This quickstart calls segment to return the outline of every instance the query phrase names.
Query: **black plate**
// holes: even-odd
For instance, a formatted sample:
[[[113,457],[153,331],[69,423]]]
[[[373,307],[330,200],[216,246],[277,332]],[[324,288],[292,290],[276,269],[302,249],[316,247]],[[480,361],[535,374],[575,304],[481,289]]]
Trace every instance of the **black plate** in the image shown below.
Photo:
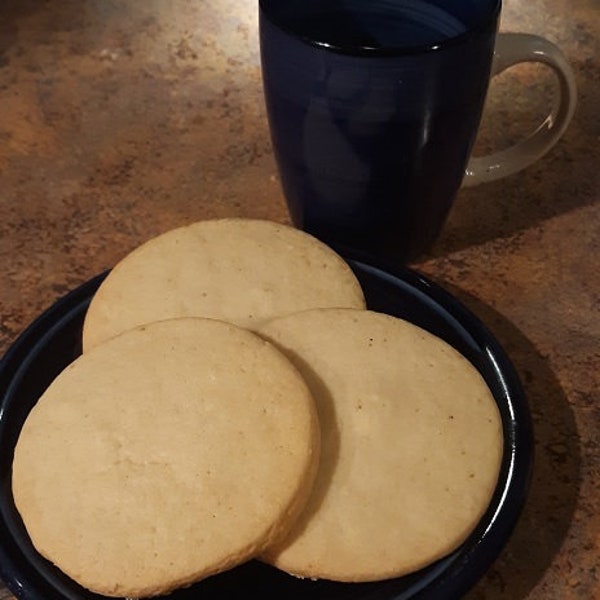
[[[359,261],[349,260],[365,291],[369,308],[404,318],[436,334],[454,346],[479,369],[494,394],[503,419],[505,450],[499,482],[489,509],[468,540],[452,554],[427,568],[405,577],[374,583],[348,584],[297,579],[255,561],[170,594],[168,599],[210,599],[227,600],[250,599],[268,595],[287,600],[303,599],[320,600],[450,600],[461,597],[487,570],[506,542],[518,518],[527,493],[532,461],[532,437],[529,411],[517,376],[503,349],[478,319],[448,293],[412,270],[401,268],[391,273]],[[14,447],[22,425],[30,409],[57,374],[80,353],[81,326],[89,301],[105,275],[100,275],[58,301],[29,326],[11,347],[0,364],[0,575],[14,595],[23,600],[85,599],[102,598],[78,586],[36,553],[30,542],[14,505],[10,485],[11,466]]]

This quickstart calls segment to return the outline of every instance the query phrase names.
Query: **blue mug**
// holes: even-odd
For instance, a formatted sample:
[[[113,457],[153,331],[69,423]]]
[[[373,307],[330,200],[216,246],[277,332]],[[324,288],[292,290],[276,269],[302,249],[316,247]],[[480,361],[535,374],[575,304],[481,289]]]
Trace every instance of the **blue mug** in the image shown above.
[[[286,201],[293,223],[341,251],[347,250],[388,261],[409,263],[424,254],[438,237],[459,188],[512,174],[536,161],[558,141],[572,117],[576,94],[573,73],[559,49],[546,39],[527,34],[497,33],[502,0],[271,0],[259,0],[260,49],[264,92],[273,148]],[[560,95],[543,123],[527,138],[515,146],[489,156],[470,158],[491,77],[515,63],[527,61],[544,62],[558,74]]]

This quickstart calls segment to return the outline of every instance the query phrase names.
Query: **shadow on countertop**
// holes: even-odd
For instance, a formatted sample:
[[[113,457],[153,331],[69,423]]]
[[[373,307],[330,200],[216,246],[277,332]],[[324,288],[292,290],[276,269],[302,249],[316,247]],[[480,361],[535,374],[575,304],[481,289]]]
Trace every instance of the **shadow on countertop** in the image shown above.
[[[485,576],[464,600],[523,600],[539,582],[563,544],[572,521],[581,487],[582,465],[580,442],[575,418],[565,394],[551,368],[549,362],[515,326],[489,306],[458,288],[439,282],[485,323],[509,355],[521,379],[531,409],[535,441],[535,461],[529,496],[520,519],[505,549]]]

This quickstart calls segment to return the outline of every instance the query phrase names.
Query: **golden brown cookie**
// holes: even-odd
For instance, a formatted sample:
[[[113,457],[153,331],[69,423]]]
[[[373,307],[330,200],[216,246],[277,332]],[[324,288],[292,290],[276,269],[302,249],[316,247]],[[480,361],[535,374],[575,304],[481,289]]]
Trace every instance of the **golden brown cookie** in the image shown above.
[[[267,550],[262,559],[296,576],[356,582],[397,577],[426,566],[457,548],[475,527],[488,506],[497,481],[503,449],[502,423],[494,398],[478,371],[461,355],[444,341],[405,321],[375,312],[347,309],[314,309],[274,320],[260,328],[260,333],[280,347],[303,373],[317,402],[322,432],[321,462],[311,499],[288,537]]]
[[[361,287],[347,263],[335,252],[312,236],[294,228],[269,221],[239,218],[202,221],[169,231],[142,244],[119,262],[97,290],[85,318],[83,334],[84,351],[122,331],[140,324],[173,317],[196,316],[217,318],[253,329],[266,319],[313,307],[328,306],[364,308],[365,302]]]
[[[228,323],[208,319],[184,318],[157,322],[128,331],[96,347],[74,361],[53,382],[29,414],[16,445],[12,481],[14,500],[34,545],[41,554],[86,588],[105,595],[136,597],[160,594],[237,565],[253,556],[286,532],[310,492],[319,454],[319,430],[314,402],[302,377],[281,352],[255,334]]]

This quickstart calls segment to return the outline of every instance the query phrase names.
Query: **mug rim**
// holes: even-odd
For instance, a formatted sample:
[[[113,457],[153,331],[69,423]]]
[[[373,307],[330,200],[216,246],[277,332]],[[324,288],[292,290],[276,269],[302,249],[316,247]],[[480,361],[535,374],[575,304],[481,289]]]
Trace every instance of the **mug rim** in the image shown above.
[[[307,45],[332,53],[358,57],[397,57],[443,51],[444,49],[460,44],[474,35],[486,29],[493,23],[497,23],[502,8],[502,0],[495,0],[491,10],[487,13],[472,26],[462,33],[438,42],[409,46],[397,46],[375,47],[362,45],[354,46],[345,46],[333,43],[314,40],[309,36],[300,34],[281,20],[273,16],[267,5],[283,1],[281,0],[259,0],[259,15],[267,20],[275,27],[297,40]]]

